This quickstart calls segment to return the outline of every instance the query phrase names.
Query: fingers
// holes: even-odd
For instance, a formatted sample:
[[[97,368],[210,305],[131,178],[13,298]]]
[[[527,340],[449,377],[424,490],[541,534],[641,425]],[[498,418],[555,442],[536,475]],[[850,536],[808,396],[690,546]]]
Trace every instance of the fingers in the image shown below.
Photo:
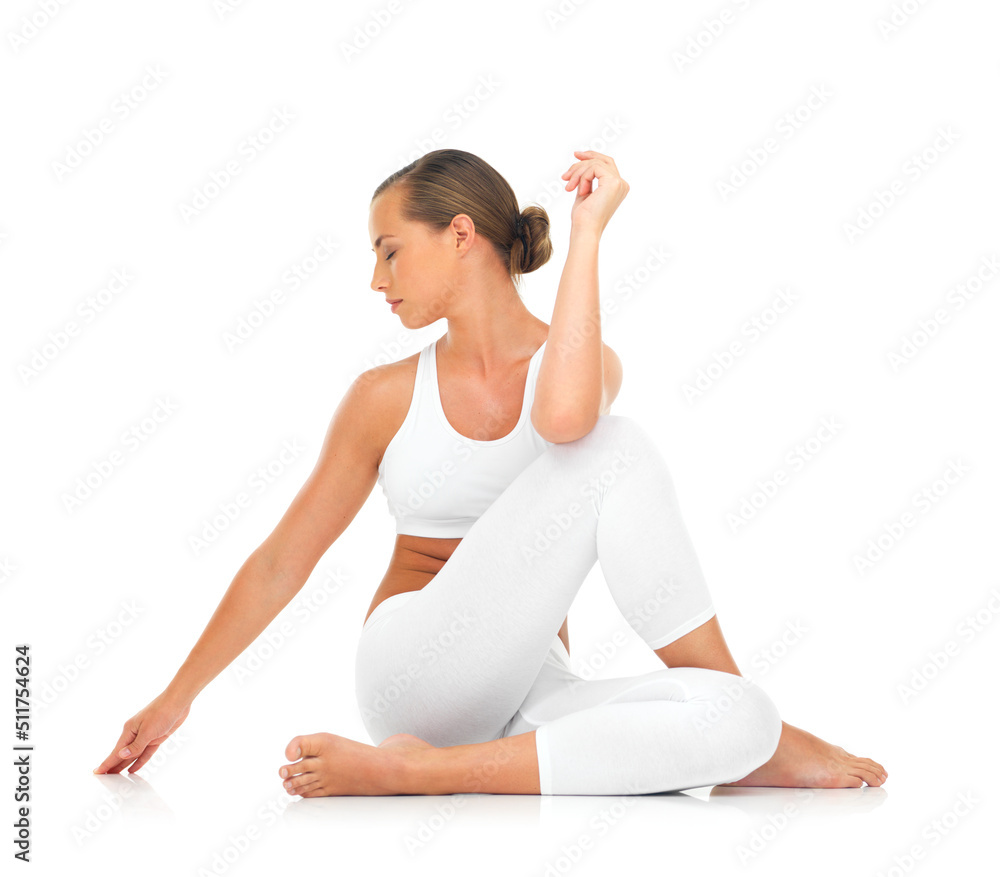
[[[140,739],[141,723],[133,724],[134,718],[126,722],[115,749],[94,773],[100,773],[117,774],[134,763],[143,753],[149,744]]]
[[[137,757],[132,747],[129,747],[130,755],[123,758],[118,752],[112,754],[98,770],[97,773],[117,774],[121,772],[135,761]],[[112,765],[105,770],[104,766],[109,764]]]
[[[578,198],[586,196],[591,194],[593,190],[593,184],[592,182],[596,175],[595,171],[593,167],[589,167],[582,170],[579,175],[575,178],[575,182],[578,186],[577,193]],[[574,180],[570,180],[570,185],[574,185]]]
[[[115,763],[120,759],[113,755],[105,759],[93,772],[96,774],[103,774],[113,772],[115,772],[110,770],[111,765]]]
[[[162,741],[148,744],[133,765],[129,769],[129,773],[136,773],[143,765],[147,763],[156,752],[159,746]]]
[[[158,748],[185,719],[190,711],[190,703],[180,703],[166,699],[162,695],[124,723],[122,733],[112,753],[94,770],[94,774],[116,774],[127,768],[134,774],[154,756]]]
[[[567,192],[579,184],[578,196],[588,194],[592,191],[592,186],[591,182],[597,174],[594,166],[588,166],[581,169],[570,177],[566,185]]]
[[[582,161],[576,162],[561,176],[568,177],[566,189],[568,191],[575,187],[582,177],[592,180],[596,173],[596,166],[599,159],[595,158],[589,158]],[[583,155],[598,155],[595,153],[577,153]]]
[[[616,164],[611,157],[592,150],[582,151],[576,150],[573,154],[584,157],[572,165],[561,176],[567,179],[566,188],[567,192],[580,183],[580,189],[577,196],[588,195],[593,191],[592,181],[594,177],[619,176]],[[603,172],[598,172],[598,168],[601,168]]]
[[[134,758],[137,753],[133,751],[132,742],[136,739],[137,731],[126,724],[123,731],[112,752],[94,772],[98,774],[109,773],[119,773],[125,765],[123,761],[122,750],[128,748],[129,752],[128,760]]]

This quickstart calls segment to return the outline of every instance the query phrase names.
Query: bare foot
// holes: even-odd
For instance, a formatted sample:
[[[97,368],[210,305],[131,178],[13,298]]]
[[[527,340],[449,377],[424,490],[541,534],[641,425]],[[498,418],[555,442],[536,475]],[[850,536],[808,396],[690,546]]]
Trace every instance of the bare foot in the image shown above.
[[[389,795],[404,794],[400,789],[400,773],[403,763],[403,753],[408,750],[432,748],[430,744],[411,735],[399,734],[389,737],[379,746],[374,746],[329,733],[295,736],[286,747],[285,754],[287,758],[301,760],[281,766],[279,773],[289,794],[308,797],[363,795]]]
[[[783,722],[778,748],[770,760],[737,782],[717,784],[721,786],[749,786],[827,788],[858,788],[866,783],[870,786],[881,786],[888,774],[881,765],[871,759],[857,757],[838,746],[828,743],[808,732]]]

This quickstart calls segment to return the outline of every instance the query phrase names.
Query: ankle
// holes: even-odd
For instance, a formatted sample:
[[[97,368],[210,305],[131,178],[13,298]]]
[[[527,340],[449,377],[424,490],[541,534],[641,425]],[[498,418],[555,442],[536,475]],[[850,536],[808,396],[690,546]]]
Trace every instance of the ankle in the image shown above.
[[[424,749],[401,748],[387,752],[391,757],[388,762],[387,772],[399,794],[424,795],[432,795],[449,794],[444,789],[444,777],[445,773],[441,748],[432,747]]]
[[[364,788],[373,790],[364,794],[394,795],[407,793],[403,789],[407,784],[408,772],[405,753],[393,748],[383,749],[377,746],[365,745],[368,756],[357,761],[355,778]]]

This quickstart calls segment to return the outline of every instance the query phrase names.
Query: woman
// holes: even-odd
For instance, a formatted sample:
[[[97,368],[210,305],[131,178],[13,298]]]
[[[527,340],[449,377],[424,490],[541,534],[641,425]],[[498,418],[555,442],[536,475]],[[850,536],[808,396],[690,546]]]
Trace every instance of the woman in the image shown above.
[[[97,774],[139,769],[186,717],[196,694],[248,646],[301,588],[319,559],[350,523],[378,481],[397,520],[395,552],[366,616],[356,654],[356,689],[362,717],[375,746],[324,733],[294,737],[278,772],[288,793],[299,796],[484,793],[537,794],[619,794],[677,790],[714,784],[829,787],[880,785],[887,776],[882,766],[784,723],[766,693],[741,676],[722,635],[711,599],[678,508],[672,479],[655,443],[634,419],[608,414],[623,378],[619,358],[600,338],[597,257],[600,235],[629,190],[610,157],[588,150],[563,174],[567,190],[577,188],[568,253],[550,326],[530,314],[517,293],[520,276],[543,265],[552,254],[547,213],[536,205],[520,211],[512,189],[490,165],[466,151],[444,149],[431,152],[384,180],[372,197],[369,225],[376,261],[372,284],[409,330],[447,319],[447,333],[409,358],[364,372],[353,382],[334,415],[315,469],[273,532],[241,568],[198,642],[166,690],[132,718]],[[570,671],[566,613],[597,559],[618,608],[667,668],[633,677],[585,681]]]

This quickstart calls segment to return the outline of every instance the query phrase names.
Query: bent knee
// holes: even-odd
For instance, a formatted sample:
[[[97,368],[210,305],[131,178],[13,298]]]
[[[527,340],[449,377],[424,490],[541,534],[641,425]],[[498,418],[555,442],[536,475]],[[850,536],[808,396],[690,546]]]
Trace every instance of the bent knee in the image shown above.
[[[615,440],[638,438],[644,441],[651,441],[650,437],[642,425],[633,417],[626,415],[619,415],[605,414],[599,416],[594,426],[588,434],[602,439]]]
[[[740,778],[769,760],[777,750],[782,724],[776,705],[764,690],[745,677],[721,671],[693,668],[676,668],[675,672],[680,670],[689,671],[690,678],[685,680],[686,685],[705,706],[699,722],[700,726],[722,735],[723,744],[733,756],[733,770],[742,771],[736,779]]]
[[[742,694],[739,705],[739,726],[737,730],[740,736],[741,747],[746,759],[744,775],[769,761],[777,750],[781,733],[782,723],[778,709],[768,694],[756,684],[741,677],[733,677],[741,679]]]
[[[597,452],[602,455],[620,456],[631,456],[631,452],[637,452],[640,457],[645,456],[652,452],[658,452],[658,448],[649,433],[635,418],[625,415],[604,414],[599,416],[595,424],[590,431],[573,442],[565,443],[556,447],[572,448],[576,447],[589,453]]]

